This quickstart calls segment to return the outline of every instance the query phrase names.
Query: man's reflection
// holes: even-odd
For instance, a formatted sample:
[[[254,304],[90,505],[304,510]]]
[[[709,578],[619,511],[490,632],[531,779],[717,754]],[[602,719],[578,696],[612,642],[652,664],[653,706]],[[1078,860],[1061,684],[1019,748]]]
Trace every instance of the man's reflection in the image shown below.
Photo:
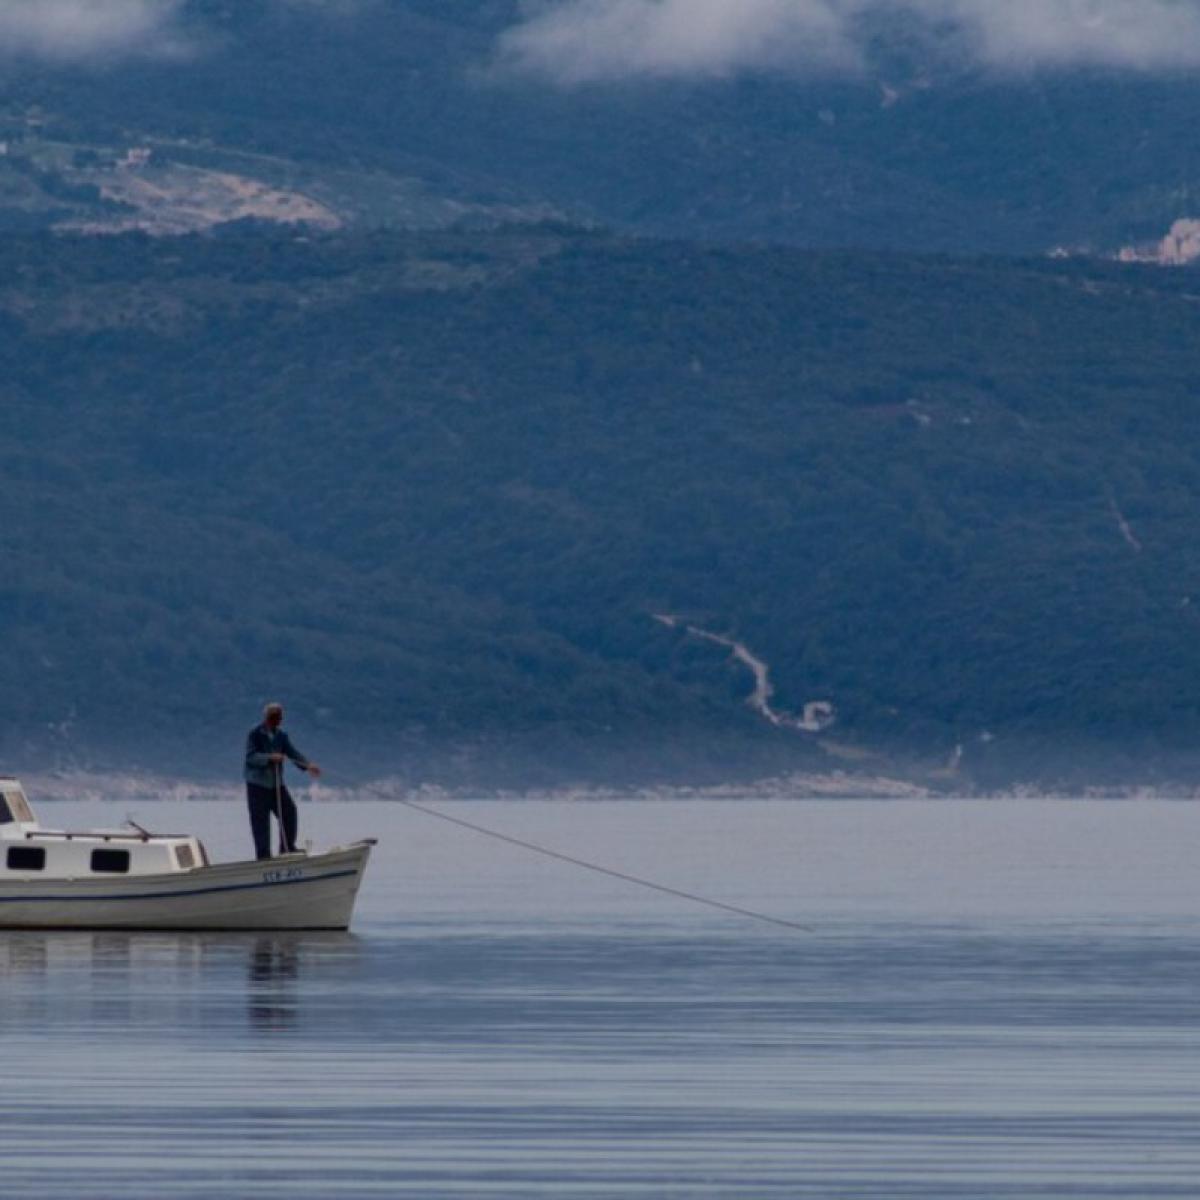
[[[265,1030],[281,1030],[294,1028],[297,1020],[296,982],[299,976],[300,958],[296,942],[290,938],[258,937],[254,942],[249,958],[248,1004],[250,1021],[254,1027]]]

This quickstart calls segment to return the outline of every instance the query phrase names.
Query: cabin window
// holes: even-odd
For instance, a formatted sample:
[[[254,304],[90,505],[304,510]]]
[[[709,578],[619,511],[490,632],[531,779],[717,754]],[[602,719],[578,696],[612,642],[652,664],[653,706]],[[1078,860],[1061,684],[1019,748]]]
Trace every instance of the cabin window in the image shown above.
[[[19,791],[6,794],[7,805],[18,822],[32,822],[34,818],[24,795]]]
[[[94,872],[117,873],[128,873],[130,864],[130,852],[126,850],[104,849],[97,849],[92,852],[91,859],[91,868]]]
[[[178,866],[183,870],[191,869],[195,864],[195,860],[193,852],[190,846],[186,845],[180,845],[175,848],[175,854]]]
[[[11,870],[22,870],[39,871],[44,869],[45,865],[46,852],[44,847],[24,846],[10,846],[7,851],[7,867]]]
[[[7,802],[3,795],[0,793],[0,824],[12,823],[14,818]]]

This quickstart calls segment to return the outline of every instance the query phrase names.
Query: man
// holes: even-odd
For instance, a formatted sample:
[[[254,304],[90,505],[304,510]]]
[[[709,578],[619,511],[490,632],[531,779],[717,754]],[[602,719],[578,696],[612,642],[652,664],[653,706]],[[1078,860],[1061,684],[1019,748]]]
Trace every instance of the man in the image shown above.
[[[265,705],[262,723],[251,730],[247,738],[244,773],[251,826],[257,860],[270,858],[270,818],[273,813],[280,823],[280,854],[296,853],[297,808],[282,780],[284,760],[289,758],[312,777],[320,777],[320,768],[306,759],[294,746],[282,726],[284,711],[281,704],[274,702]]]

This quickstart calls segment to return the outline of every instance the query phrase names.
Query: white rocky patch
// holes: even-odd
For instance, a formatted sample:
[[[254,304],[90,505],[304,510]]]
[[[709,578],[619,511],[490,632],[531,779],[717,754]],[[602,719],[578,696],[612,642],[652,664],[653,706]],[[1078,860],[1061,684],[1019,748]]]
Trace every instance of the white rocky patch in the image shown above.
[[[146,150],[130,150],[114,169],[76,172],[75,176],[86,182],[94,182],[106,198],[130,205],[130,213],[110,217],[63,222],[60,229],[95,234],[140,230],[153,235],[175,235],[208,230],[221,223],[249,218],[334,230],[344,224],[339,215],[326,206],[298,192],[284,190],[238,174],[171,163],[151,168],[152,155]]]
[[[1187,218],[1175,221],[1166,236],[1157,242],[1146,245],[1124,247],[1116,257],[1122,262],[1146,262],[1166,266],[1183,266],[1200,259],[1200,220]]]

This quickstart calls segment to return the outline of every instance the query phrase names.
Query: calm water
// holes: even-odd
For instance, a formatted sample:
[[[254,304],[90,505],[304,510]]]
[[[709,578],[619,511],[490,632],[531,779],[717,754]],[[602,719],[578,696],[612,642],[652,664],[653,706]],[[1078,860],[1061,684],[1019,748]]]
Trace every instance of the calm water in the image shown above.
[[[6,1084],[0,1094],[0,1195],[18,1197],[702,1197],[939,1198],[1200,1196],[1200,1041],[1199,806],[1167,803],[653,802],[631,803],[455,803],[446,811],[633,873],[810,924],[806,935],[723,915],[533,856],[386,803],[305,804],[301,832],[319,844],[373,833],[381,838],[351,935],[0,934],[0,1047]],[[218,857],[243,855],[249,841],[241,808],[225,803],[134,805],[134,818],[163,831],[198,830]],[[43,820],[58,826],[119,823],[128,805],[43,805]]]

